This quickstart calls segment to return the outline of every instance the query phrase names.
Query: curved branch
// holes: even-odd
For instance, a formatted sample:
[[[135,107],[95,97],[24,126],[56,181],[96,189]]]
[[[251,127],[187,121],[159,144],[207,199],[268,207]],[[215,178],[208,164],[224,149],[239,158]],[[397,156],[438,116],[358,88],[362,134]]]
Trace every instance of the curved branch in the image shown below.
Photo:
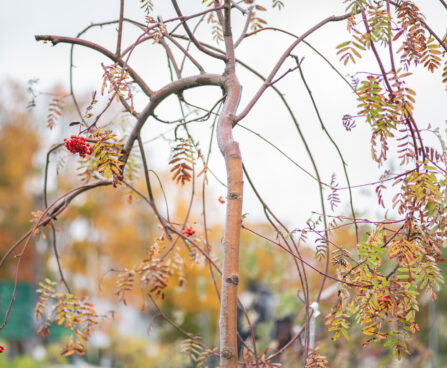
[[[172,238],[170,232],[166,226],[166,222],[160,214],[156,205],[153,194],[149,176],[149,169],[147,163],[146,156],[143,144],[140,135],[138,135],[137,138],[139,148],[142,159],[145,181],[148,194],[150,202],[150,205],[154,212],[157,218],[160,223],[164,228],[166,234],[169,240]]]
[[[12,246],[8,250],[3,256],[0,262],[0,267],[14,250],[26,239],[26,241],[19,254],[16,256],[18,260],[16,265],[15,278],[12,296],[5,313],[4,321],[0,326],[1,331],[7,323],[11,309],[15,299],[21,262],[27,248],[37,229],[48,224],[61,213],[76,196],[88,190],[101,186],[112,184],[112,181],[98,181],[93,183],[82,186],[65,193],[54,201],[45,209],[30,230],[23,236]]]
[[[93,42],[77,38],[61,36],[51,35],[36,35],[35,37],[36,41],[50,41],[53,45],[57,45],[59,43],[65,43],[73,45],[75,44],[87,47],[96,51],[102,54],[118,64],[123,67],[125,64],[127,70],[132,78],[134,80],[147,96],[151,97],[154,93],[140,76],[120,57],[103,47]]]
[[[355,88],[351,85],[351,84],[335,66],[320,52],[315,48],[308,42],[304,40],[301,41],[310,48],[326,62],[343,80],[350,88],[355,94],[356,92]],[[293,33],[279,28],[273,27],[264,27],[260,29],[245,35],[245,37],[249,37],[250,36],[258,33],[262,31],[276,31],[290,36],[296,39],[300,37]]]
[[[224,55],[217,53],[213,52],[202,46],[202,44],[198,41],[186,22],[186,18],[183,15],[178,5],[176,0],[172,0],[172,3],[174,7],[177,14],[181,20],[183,26],[189,38],[199,50],[206,54],[210,56],[221,60],[226,61],[226,57]],[[212,10],[217,11],[217,8]]]
[[[65,144],[61,143],[55,145],[47,152],[45,165],[44,174],[44,181],[43,196],[44,204],[45,208],[48,207],[48,201],[47,197],[48,193],[47,194],[48,176],[48,172],[51,154],[59,148],[63,146]]]
[[[311,90],[306,80],[301,66],[299,63],[298,58],[296,58],[297,65],[299,66],[299,72],[302,80],[304,84],[316,113],[318,119],[320,123],[322,129],[325,133],[335,148],[341,160],[347,184],[350,202],[351,211],[355,226],[356,242],[359,243],[359,231],[358,226],[356,222],[356,217],[354,208],[353,199],[350,180],[347,170],[347,164],[341,151],[339,147],[328,131],[322,119],[321,115],[314,98]]]
[[[52,232],[52,240],[53,250],[56,260],[61,281],[64,285],[68,293],[72,293],[69,286],[64,276],[62,268],[60,261],[60,258],[59,253],[57,247],[57,241],[56,230],[54,225],[51,221],[50,225]]]
[[[256,132],[241,124],[238,124],[237,126],[249,132],[258,137],[272,147],[288,160],[299,169],[302,171],[314,180],[318,181],[318,179],[303,167],[300,165],[276,145],[269,140],[267,139],[259,133]],[[325,183],[321,183],[327,187],[331,187],[331,186]]]
[[[159,42],[164,48],[166,52],[168,59],[173,66],[178,80],[182,78],[181,73],[181,71],[169,46],[165,41],[163,38],[160,38]]]
[[[159,104],[170,95],[180,93],[188,89],[207,85],[224,86],[224,79],[221,75],[213,74],[201,74],[194,76],[186,77],[168,84],[163,87],[159,90],[153,93],[151,100],[144,110],[140,113],[137,121],[125,144],[123,156],[122,155],[121,160],[125,165],[133,145],[139,133],[147,119],[152,115]]]
[[[294,241],[293,237],[289,237],[294,247],[296,253],[299,257],[293,257],[294,262],[296,267],[304,297],[305,309],[306,317],[305,321],[305,325],[303,328],[307,332],[309,329],[309,315],[308,317],[309,309],[309,287],[307,275],[304,263],[301,260],[300,264],[297,262],[302,259],[297,243]],[[289,243],[288,239],[273,221],[270,216],[285,230],[288,235],[290,232],[287,228],[277,217],[270,208],[265,202],[254,185],[250,177],[247,172],[246,168],[243,166],[244,173],[250,185],[256,196],[262,205],[267,219],[272,226],[275,230],[281,237],[289,250],[290,254],[294,254],[292,248]],[[300,265],[301,264],[302,269],[300,268]]]
[[[330,22],[334,22],[341,21],[347,19],[353,14],[348,13],[341,16],[332,16],[328,17],[317,24],[305,32],[297,39],[290,45],[280,58],[269,75],[266,79],[263,84],[258,91],[250,101],[247,105],[245,109],[235,118],[235,124],[246,116],[256,103],[264,92],[271,84],[275,76],[282,65],[286,59],[297,45],[303,40],[315,31]]]
[[[277,246],[292,256],[297,258],[307,266],[326,278],[329,278],[339,283],[342,283],[349,286],[364,289],[369,289],[374,286],[371,284],[364,284],[352,283],[338,278],[318,269],[309,262],[305,261],[305,260],[300,258],[296,255],[291,252],[286,248],[279,243],[274,241],[251,229],[243,225],[242,224],[242,229],[246,230],[255,235]],[[360,265],[361,263],[357,264]]]
[[[170,37],[169,33],[165,33],[164,36],[168,38],[184,55],[185,58],[187,58],[196,66],[200,73],[205,73],[205,71],[198,61],[193,57],[192,56],[187,49],[186,49],[171,36]],[[182,65],[180,68],[180,72],[182,71],[183,67],[183,63],[182,61]]]

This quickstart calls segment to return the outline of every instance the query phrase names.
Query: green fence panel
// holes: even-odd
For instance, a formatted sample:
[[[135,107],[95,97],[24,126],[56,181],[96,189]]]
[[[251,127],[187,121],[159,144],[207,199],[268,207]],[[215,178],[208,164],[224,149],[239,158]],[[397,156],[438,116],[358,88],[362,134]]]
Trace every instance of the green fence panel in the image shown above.
[[[15,298],[11,311],[9,315],[7,324],[0,332],[0,339],[4,339],[8,341],[22,341],[27,340],[32,337],[34,333],[34,329],[32,321],[34,295],[33,294],[33,286],[28,283],[18,283]],[[1,324],[3,321],[13,293],[14,283],[7,281],[0,281],[0,312]]]

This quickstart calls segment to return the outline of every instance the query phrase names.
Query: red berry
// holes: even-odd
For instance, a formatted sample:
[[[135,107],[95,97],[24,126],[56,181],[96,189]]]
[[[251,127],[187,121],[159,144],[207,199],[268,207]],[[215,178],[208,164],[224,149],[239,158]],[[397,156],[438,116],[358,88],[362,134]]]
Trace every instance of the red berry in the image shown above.
[[[186,228],[181,232],[184,236],[189,237],[195,234],[196,231],[190,226]]]
[[[79,153],[80,156],[83,157],[92,153],[92,149],[86,140],[86,139],[87,138],[79,136],[73,135],[69,138],[71,139],[66,138],[64,139],[65,145],[68,150],[73,153]]]

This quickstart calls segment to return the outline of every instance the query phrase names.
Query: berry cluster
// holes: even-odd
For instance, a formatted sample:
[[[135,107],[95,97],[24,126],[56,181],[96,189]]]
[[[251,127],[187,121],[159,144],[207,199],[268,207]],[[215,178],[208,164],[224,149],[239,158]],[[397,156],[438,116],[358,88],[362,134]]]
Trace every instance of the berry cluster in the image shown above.
[[[92,153],[92,149],[88,143],[87,142],[85,137],[78,136],[74,135],[73,135],[69,138],[71,139],[66,138],[64,139],[65,145],[65,146],[70,152],[75,153],[79,153],[82,158],[86,157],[84,156],[89,155]]]
[[[195,234],[196,231],[190,226],[186,228],[181,232],[184,236],[189,237]]]

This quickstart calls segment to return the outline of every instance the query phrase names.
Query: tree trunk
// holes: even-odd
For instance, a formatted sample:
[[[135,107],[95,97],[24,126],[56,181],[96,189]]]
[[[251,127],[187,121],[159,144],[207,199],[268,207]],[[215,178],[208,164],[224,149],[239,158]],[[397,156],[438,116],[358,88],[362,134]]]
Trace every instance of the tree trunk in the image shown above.
[[[227,78],[227,97],[218,123],[217,134],[219,146],[225,160],[227,175],[227,200],[224,242],[224,259],[222,277],[220,319],[219,323],[220,331],[220,342],[221,368],[236,368],[237,364],[237,288],[239,281],[238,263],[240,235],[242,216],[243,178],[242,161],[238,143],[233,140],[232,129],[234,113],[239,103],[241,88],[236,78]]]
[[[241,94],[241,87],[237,79],[235,71],[235,58],[231,27],[231,0],[225,0],[223,15],[218,12],[219,19],[223,24],[226,53],[226,66],[224,76],[225,81],[224,88],[226,95],[224,105],[217,125],[217,137],[219,148],[224,157],[227,174],[227,198],[224,243],[224,257],[222,278],[220,315],[219,325],[220,329],[220,352],[222,368],[237,368],[238,355],[237,344],[237,291],[239,280],[239,270],[238,266],[240,235],[242,216],[243,178],[242,161],[238,143],[234,141],[232,134],[236,111],[239,105]]]

